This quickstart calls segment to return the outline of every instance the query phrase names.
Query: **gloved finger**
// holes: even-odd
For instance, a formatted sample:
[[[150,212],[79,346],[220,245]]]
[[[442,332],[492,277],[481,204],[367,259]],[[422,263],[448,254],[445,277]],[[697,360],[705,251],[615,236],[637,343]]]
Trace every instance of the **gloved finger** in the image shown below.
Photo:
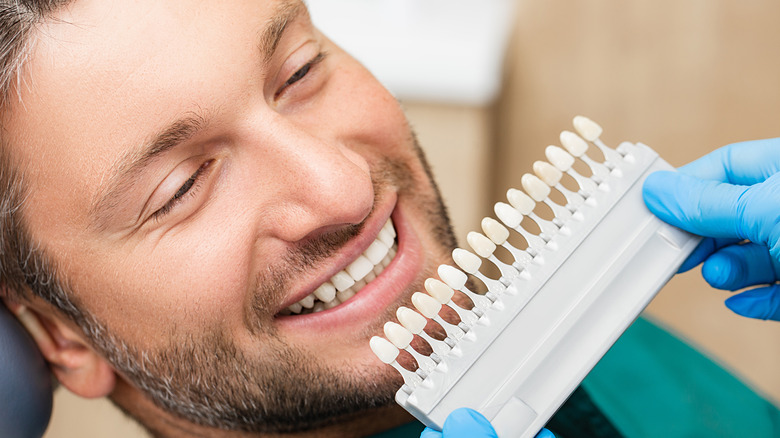
[[[780,138],[742,142],[733,144],[723,147],[680,168],[678,171],[703,179],[729,183],[739,185],[752,185],[763,181],[774,174],[780,172]]]
[[[678,273],[686,272],[703,262],[713,253],[719,249],[726,246],[735,244],[742,241],[742,239],[726,238],[722,239],[706,238],[705,237],[682,264],[678,270]]]
[[[497,434],[488,420],[481,414],[474,410],[466,408],[459,408],[452,412],[445,421],[442,432],[442,437],[447,438],[497,438]]]
[[[542,429],[536,436],[535,438],[555,438],[555,436],[553,433],[546,429]]]
[[[426,427],[423,431],[420,436],[420,438],[442,438],[442,432],[437,431],[429,427]]]
[[[737,314],[751,318],[780,321],[780,285],[771,285],[750,290],[731,297],[725,301],[726,306]]]
[[[707,237],[748,239],[744,232],[750,228],[742,227],[743,217],[740,199],[749,187],[704,180],[677,172],[659,171],[649,175],[643,186],[643,194],[646,205],[659,218],[672,225],[698,235]]]
[[[705,261],[702,267],[702,275],[709,284],[715,288],[734,291],[750,286],[774,283],[778,278],[779,267],[777,261],[771,256],[767,247],[751,243],[747,243],[743,245],[733,245],[724,247],[713,254]]]

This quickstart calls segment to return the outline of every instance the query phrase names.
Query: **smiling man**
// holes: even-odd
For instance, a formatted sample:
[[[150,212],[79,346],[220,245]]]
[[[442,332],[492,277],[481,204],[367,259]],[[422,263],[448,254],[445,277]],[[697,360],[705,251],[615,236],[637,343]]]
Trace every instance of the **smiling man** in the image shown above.
[[[321,436],[366,436],[411,420],[392,400],[401,377],[374,358],[367,343],[448,256],[455,243],[444,208],[420,150],[397,102],[365,69],[313,28],[303,3],[293,0],[179,1],[29,0],[0,2],[0,90],[2,94],[2,272],[4,301],[28,326],[58,380],[73,393],[86,397],[109,397],[158,436],[233,436],[300,433]]]

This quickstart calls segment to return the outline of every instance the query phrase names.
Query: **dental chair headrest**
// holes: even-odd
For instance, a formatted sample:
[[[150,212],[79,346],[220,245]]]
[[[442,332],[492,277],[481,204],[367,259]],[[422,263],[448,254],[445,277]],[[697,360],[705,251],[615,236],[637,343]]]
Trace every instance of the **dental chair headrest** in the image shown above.
[[[52,406],[52,378],[45,362],[30,335],[4,305],[0,302],[0,436],[10,438],[40,438],[46,430],[50,418]]]

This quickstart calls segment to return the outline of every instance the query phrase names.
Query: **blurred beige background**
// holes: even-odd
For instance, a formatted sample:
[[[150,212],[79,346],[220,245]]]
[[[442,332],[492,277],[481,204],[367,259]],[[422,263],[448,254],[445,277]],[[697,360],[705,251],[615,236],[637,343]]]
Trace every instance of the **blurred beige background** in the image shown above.
[[[584,3],[558,0],[518,0],[517,26],[507,56],[505,81],[498,102],[488,106],[457,106],[420,102],[403,102],[430,157],[455,220],[458,237],[462,239],[503,195],[507,186],[519,187],[519,179],[542,154],[546,144],[556,143],[559,131],[570,128],[573,115],[584,114],[598,121],[606,130],[602,138],[613,146],[624,140],[647,143],[674,165],[681,165],[721,145],[742,140],[780,136],[780,2],[769,0],[718,1],[712,0],[636,0],[592,0]],[[712,290],[699,277],[698,271],[676,277],[650,306],[648,313],[668,325],[740,376],[744,381],[776,401],[780,400],[780,324],[749,320],[732,315],[721,303],[728,293]],[[56,395],[54,417],[45,438],[102,437],[146,437],[133,422],[124,418],[106,401],[79,401],[60,389]]]

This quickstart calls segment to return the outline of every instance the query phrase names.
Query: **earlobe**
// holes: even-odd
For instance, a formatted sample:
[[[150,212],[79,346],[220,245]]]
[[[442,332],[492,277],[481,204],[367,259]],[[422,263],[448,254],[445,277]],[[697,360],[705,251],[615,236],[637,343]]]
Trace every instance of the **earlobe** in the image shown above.
[[[58,317],[45,314],[11,301],[5,301],[8,307],[22,323],[34,339],[44,357],[50,365],[52,372],[61,384],[77,395],[87,398],[94,398],[108,396],[113,390],[116,383],[116,374],[108,362],[92,350],[79,331],[75,330]]]

